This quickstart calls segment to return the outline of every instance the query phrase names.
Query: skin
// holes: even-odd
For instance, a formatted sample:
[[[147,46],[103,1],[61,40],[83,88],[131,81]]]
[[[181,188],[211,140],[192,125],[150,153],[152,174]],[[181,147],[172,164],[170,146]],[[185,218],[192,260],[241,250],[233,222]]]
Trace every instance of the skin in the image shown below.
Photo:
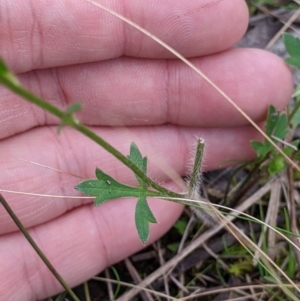
[[[0,4],[0,52],[9,66],[18,76],[24,86],[55,104],[64,107],[77,100],[84,104],[84,109],[77,117],[123,153],[128,155],[130,142],[134,140],[149,160],[149,174],[167,187],[180,191],[179,187],[166,175],[166,171],[179,175],[186,175],[190,149],[198,135],[206,140],[205,171],[215,169],[226,159],[247,160],[255,156],[248,141],[260,138],[259,134],[216,92],[199,77],[155,43],[127,25],[83,0],[70,1],[24,1],[18,6],[9,0],[2,0]],[[292,92],[292,79],[289,69],[280,58],[261,50],[251,49],[232,49],[233,45],[241,38],[247,28],[248,14],[244,1],[217,1],[210,5],[208,0],[123,1],[115,0],[104,3],[141,25],[169,44],[194,63],[217,84],[259,124],[265,119],[268,105],[272,103],[278,109],[285,108]],[[2,193],[35,240],[70,286],[76,285],[144,247],[139,240],[134,225],[134,207],[136,201],[126,199],[109,202],[95,209],[90,199],[55,199]],[[59,121],[18,98],[0,86],[0,131],[1,145],[0,168],[0,187],[4,189],[60,195],[81,195],[72,188],[79,182],[78,178],[41,167],[19,159],[29,160],[84,177],[93,177],[96,165],[123,183],[137,184],[131,172],[103,150],[73,130],[65,128],[60,136],[55,133]],[[59,293],[62,289],[11,221],[4,209],[0,207],[0,300],[36,300]],[[151,226],[150,244],[164,234],[182,213],[182,206],[159,200],[151,200],[150,205],[159,223]]]

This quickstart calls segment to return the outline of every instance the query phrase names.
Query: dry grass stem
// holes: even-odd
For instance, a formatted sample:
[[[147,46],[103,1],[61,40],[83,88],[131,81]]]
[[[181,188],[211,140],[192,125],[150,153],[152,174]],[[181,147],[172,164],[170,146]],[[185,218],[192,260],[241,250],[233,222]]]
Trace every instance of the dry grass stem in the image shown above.
[[[266,46],[265,48],[266,50],[270,49],[273,45],[291,25],[300,15],[300,10],[297,10],[277,33],[269,42]]]
[[[292,166],[300,172],[300,167],[293,161],[276,145],[272,139],[265,134],[265,133],[250,117],[220,88],[208,77],[198,68],[183,56],[161,40],[143,28],[138,25],[127,18],[95,1],[91,0],[84,0],[94,5],[111,14],[133,27],[147,36],[156,42],[176,56],[179,59],[183,62],[201,77],[210,85],[231,104],[250,124],[278,151],[286,160]]]
[[[131,276],[135,284],[136,283],[140,283],[142,279],[141,278],[138,272],[135,268],[134,266],[128,258],[124,260],[125,265]],[[144,301],[154,301],[154,300],[151,295],[148,291],[141,291],[141,293],[140,293],[143,300]]]

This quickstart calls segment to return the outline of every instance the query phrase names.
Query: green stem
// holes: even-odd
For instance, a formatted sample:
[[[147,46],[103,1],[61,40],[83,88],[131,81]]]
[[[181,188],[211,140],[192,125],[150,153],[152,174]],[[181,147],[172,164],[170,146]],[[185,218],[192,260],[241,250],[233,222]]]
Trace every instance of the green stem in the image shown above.
[[[41,250],[32,238],[26,229],[18,218],[15,214],[2,195],[0,193],[0,202],[18,227],[23,234],[26,238],[27,240],[36,252],[54,276],[60,283],[62,286],[75,301],[80,301],[80,300],[71,289],[64,280],[59,274]]]
[[[120,278],[118,273],[116,269],[112,266],[109,268],[112,270],[115,277],[118,282],[117,281],[117,285],[116,289],[114,293],[113,300],[116,300],[119,293],[121,287],[120,282]]]
[[[137,176],[141,178],[144,183],[165,195],[173,197],[180,197],[181,195],[173,192],[161,186],[155,182],[153,181],[144,173],[131,161],[111,145],[107,142],[97,135],[87,127],[83,125],[79,123],[72,126],[89,138],[94,141],[101,146],[106,150],[113,155],[120,161],[134,172]]]
[[[288,122],[290,123],[296,113],[300,107],[300,101],[298,102],[297,103],[295,107],[294,107],[292,111],[289,115],[288,118]]]
[[[84,289],[85,299],[87,301],[91,301],[89,290],[88,282],[84,282],[83,285]]]
[[[17,79],[14,78],[12,74],[7,72],[3,75],[0,71],[0,82],[9,89],[23,98],[32,103],[36,105],[46,111],[60,118],[63,124],[72,127],[76,129],[83,134],[88,137],[114,156],[125,165],[134,172],[137,176],[141,178],[143,182],[149,186],[165,195],[172,197],[181,197],[181,195],[171,191],[161,186],[152,180],[146,175],[132,162],[125,156],[99,136],[97,135],[87,127],[82,124],[77,120],[69,113],[63,111],[39,97],[35,95],[18,84]]]

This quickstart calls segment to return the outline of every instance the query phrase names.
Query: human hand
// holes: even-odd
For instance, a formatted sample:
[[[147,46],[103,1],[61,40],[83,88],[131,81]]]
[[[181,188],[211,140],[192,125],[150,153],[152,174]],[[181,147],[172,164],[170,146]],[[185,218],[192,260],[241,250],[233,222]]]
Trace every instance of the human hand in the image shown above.
[[[0,53],[25,87],[55,104],[65,107],[79,99],[84,105],[83,111],[78,114],[80,120],[91,127],[100,135],[124,154],[128,154],[130,142],[135,141],[144,155],[149,157],[149,175],[169,187],[173,185],[164,171],[171,167],[180,175],[185,175],[189,152],[196,136],[205,138],[206,143],[205,170],[216,169],[224,159],[246,160],[253,156],[249,141],[260,137],[238,112],[229,105],[214,89],[178,60],[165,60],[173,56],[139,32],[110,15],[82,0],[72,4],[66,1],[37,1],[14,5],[12,1],[6,0],[0,2],[0,20],[1,36]],[[246,31],[248,14],[244,1],[218,1],[213,5],[204,6],[209,0],[179,2],[174,0],[159,3],[134,1],[129,2],[115,1],[110,6],[147,29],[187,57],[216,83],[245,111],[258,123],[264,120],[269,103],[280,109],[286,105],[292,91],[292,79],[289,70],[279,58],[263,51],[252,49],[230,49]],[[136,201],[125,199],[108,202],[95,209],[91,201],[47,198],[2,193],[37,243],[70,286],[80,283],[112,264],[117,262],[142,248],[134,226],[134,209]],[[23,158],[88,178],[94,177],[94,171],[97,166],[123,183],[136,184],[132,173],[99,147],[72,129],[64,128],[60,135],[55,134],[59,121],[0,87],[1,189],[58,195],[80,195],[73,190],[79,179],[16,159]],[[58,293],[61,288],[8,216],[4,209],[0,207],[0,300],[36,300]],[[150,205],[159,223],[151,226],[149,244],[165,233],[181,213],[183,207],[166,201],[152,200]]]

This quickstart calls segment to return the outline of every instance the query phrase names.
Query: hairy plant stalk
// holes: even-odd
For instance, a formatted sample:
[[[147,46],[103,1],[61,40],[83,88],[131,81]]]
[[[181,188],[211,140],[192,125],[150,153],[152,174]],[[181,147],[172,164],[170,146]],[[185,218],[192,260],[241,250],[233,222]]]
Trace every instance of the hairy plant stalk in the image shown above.
[[[208,226],[212,226],[217,224],[218,219],[215,213],[216,209],[210,203],[210,201],[202,197],[201,194],[202,170],[201,172],[205,146],[205,141],[201,137],[197,142],[195,154],[195,158],[192,169],[191,173],[187,182],[188,188],[187,198],[200,201],[207,203],[207,206],[203,204],[195,206],[190,206],[192,210],[201,221]]]

